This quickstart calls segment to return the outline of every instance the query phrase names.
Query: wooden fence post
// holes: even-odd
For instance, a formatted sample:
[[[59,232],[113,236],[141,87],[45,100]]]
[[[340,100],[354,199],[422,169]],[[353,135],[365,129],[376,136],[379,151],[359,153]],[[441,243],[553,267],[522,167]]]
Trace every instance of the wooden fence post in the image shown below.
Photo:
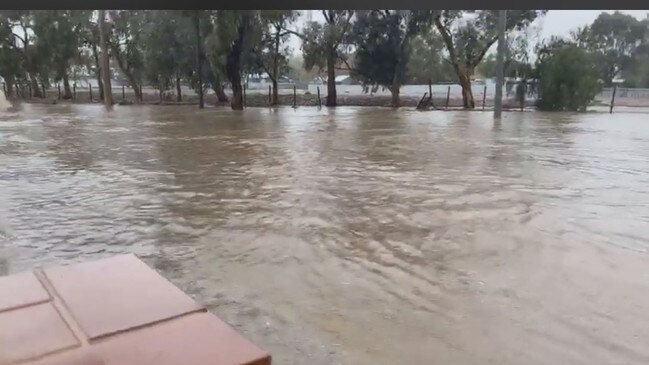
[[[269,106],[272,105],[271,87],[271,86],[270,84],[268,87],[268,102]]]
[[[482,109],[483,111],[485,110],[485,106],[486,98],[487,87],[486,83],[485,83],[483,91]]]
[[[450,93],[451,87],[449,84],[447,91],[446,104],[445,108],[448,109],[449,105],[450,97]]]
[[[611,113],[612,114],[614,106],[615,97],[616,95],[617,85],[618,84],[614,85],[612,93],[612,98],[611,100],[609,113]]]
[[[293,108],[296,108],[297,107],[296,100],[296,86],[294,83],[294,89],[293,87],[294,91],[293,96],[294,96],[293,101]]]
[[[76,80],[73,84],[73,100],[76,100]]]
[[[320,89],[318,85],[317,88],[317,104],[320,109],[321,107],[321,102]]]
[[[246,108],[246,87],[247,83],[244,83],[243,86],[243,107]]]
[[[126,86],[122,85],[122,97],[123,101],[127,100],[125,98],[125,87]]]
[[[92,104],[93,100],[92,85],[91,83],[88,83],[89,87],[89,95],[90,101]]]
[[[60,83],[57,83],[57,87],[58,95],[57,93],[58,100],[61,100],[61,92]]]

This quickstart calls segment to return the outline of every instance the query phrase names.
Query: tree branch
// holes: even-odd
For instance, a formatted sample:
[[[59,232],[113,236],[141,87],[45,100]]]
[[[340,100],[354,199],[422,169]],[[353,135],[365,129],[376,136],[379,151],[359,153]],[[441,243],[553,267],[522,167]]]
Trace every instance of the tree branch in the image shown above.
[[[437,28],[441,35],[449,53],[449,57],[453,64],[457,63],[457,57],[453,43],[452,37],[449,33],[448,29],[442,23],[439,16],[435,18],[435,24]]]
[[[481,51],[471,64],[475,68],[481,61],[484,57],[489,48],[496,42],[498,38],[494,36]]]
[[[298,31],[289,30],[291,29],[286,29],[286,31],[288,34],[292,34],[302,39],[302,40],[306,40],[306,36],[297,32]]]
[[[332,19],[329,15],[328,10],[322,10],[322,12],[327,23],[332,23]]]
[[[24,45],[25,41],[25,40],[17,34],[13,33],[13,36],[21,40],[21,43],[22,41]]]

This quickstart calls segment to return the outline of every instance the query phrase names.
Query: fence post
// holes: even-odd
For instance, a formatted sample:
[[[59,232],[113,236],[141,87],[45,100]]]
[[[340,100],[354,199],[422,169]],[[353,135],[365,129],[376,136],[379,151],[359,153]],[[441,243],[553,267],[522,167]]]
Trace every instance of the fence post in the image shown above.
[[[57,89],[58,93],[57,96],[60,101],[61,99],[61,90],[60,85],[61,84],[57,83]]]
[[[616,96],[617,84],[615,84],[612,93],[612,97],[610,105],[610,109],[609,113],[611,113],[612,114],[614,106],[615,96]]]
[[[268,102],[269,106],[272,105],[271,89],[271,85],[269,85],[268,88]]]
[[[122,85],[122,98],[124,102],[125,100],[125,87],[126,86]]]
[[[32,88],[31,84],[28,84],[29,99],[31,99],[33,97]]]
[[[296,108],[297,107],[296,102],[296,86],[294,83],[294,89],[293,87],[294,91],[293,96],[294,96],[293,101],[293,108]]]
[[[76,80],[73,84],[73,100],[77,101],[76,100]]]
[[[319,108],[321,108],[321,104],[320,89],[318,85],[317,88],[317,103]]]
[[[450,93],[451,87],[449,84],[447,91],[446,104],[445,108],[448,109],[450,97]]]
[[[21,98],[23,97],[22,93],[19,92],[19,87],[17,82],[14,86],[15,86],[16,96],[17,97],[21,97]]]
[[[47,92],[45,84],[42,85],[43,93],[43,98],[47,98]]]
[[[487,87],[486,83],[485,83],[483,91],[482,109],[483,111],[485,110],[485,106],[486,98]]]
[[[93,100],[92,87],[92,84],[90,83],[88,83],[89,87],[89,95],[90,101],[92,104]]]

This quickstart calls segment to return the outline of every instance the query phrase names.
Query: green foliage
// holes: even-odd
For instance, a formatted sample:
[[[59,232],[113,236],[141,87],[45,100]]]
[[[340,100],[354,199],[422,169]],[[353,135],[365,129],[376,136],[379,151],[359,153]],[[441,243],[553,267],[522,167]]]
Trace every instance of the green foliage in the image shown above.
[[[366,90],[372,86],[381,86],[398,91],[399,87],[406,81],[406,69],[410,53],[410,42],[423,28],[429,25],[431,20],[430,13],[426,11],[419,11],[399,10],[395,11],[385,10],[357,11],[357,19],[354,25],[352,36],[357,48],[355,55],[355,69],[354,76],[360,79]]]
[[[7,18],[3,17],[0,20],[0,75],[6,82],[9,81],[10,85],[23,74],[23,60],[22,55],[16,45],[16,40],[13,35],[12,28]]]
[[[237,57],[237,67],[244,71],[256,70],[257,66],[257,59],[253,52],[261,42],[262,28],[262,24],[259,11],[249,10],[236,11],[230,10],[220,10],[215,13],[213,33],[208,36],[206,41],[207,51],[207,55],[210,60],[211,64],[227,73],[228,57],[232,63]]]
[[[271,79],[275,80],[288,72],[288,57],[291,50],[286,44],[287,40],[291,33],[289,29],[293,22],[298,18],[299,12],[291,10],[262,10],[260,16],[262,31],[262,37],[260,45],[256,47],[254,51],[257,57],[256,61],[260,69],[268,74]]]
[[[436,24],[445,41],[451,60],[468,71],[476,67],[482,60],[488,49],[497,41],[498,33],[498,10],[481,10],[479,11],[442,11],[438,17]],[[529,10],[507,10],[506,31],[521,30],[527,27],[537,18],[547,11]],[[453,24],[457,25],[454,29]]]
[[[538,107],[543,110],[558,110],[585,111],[587,107],[594,99],[601,89],[596,68],[596,57],[587,50],[569,42],[555,41],[539,51],[539,61],[538,65],[540,98]]]
[[[499,11],[494,10],[466,11],[452,11],[446,10],[440,12],[435,18],[435,24],[445,43],[451,63],[463,90],[463,103],[465,108],[474,108],[475,106],[471,89],[471,79],[475,69],[480,64],[489,48],[498,40],[498,17]],[[505,27],[506,32],[525,29],[537,18],[547,11],[527,10],[508,10]]]
[[[241,76],[243,72],[248,72],[257,66],[257,58],[254,51],[261,41],[262,29],[262,24],[259,11],[251,10],[234,11],[230,10],[218,10],[215,15],[213,32],[206,41],[207,55],[214,70],[222,70],[232,85],[233,94],[231,100],[231,108],[236,109],[243,109]]]
[[[178,78],[187,79],[191,76],[196,64],[195,39],[194,29],[191,18],[183,15],[180,11],[167,10],[147,13],[145,25],[141,35],[144,74],[147,81],[156,86],[161,84],[168,86]]]
[[[325,19],[325,24],[312,21],[307,23],[302,32],[302,48],[304,63],[304,68],[308,71],[315,67],[322,70],[326,67],[328,60],[334,62],[347,59],[349,42],[347,38],[351,25],[351,19],[354,13],[352,10],[321,10]]]
[[[110,41],[111,57],[113,57],[122,72],[133,86],[136,87],[140,85],[145,70],[144,51],[144,45],[145,41],[142,30],[146,28],[146,24],[150,14],[156,11],[138,10],[130,11],[111,11],[110,15],[113,21],[113,24]]]
[[[411,40],[406,75],[406,79],[408,83],[419,84],[426,84],[431,80],[434,82],[449,82],[454,80],[452,66],[444,60],[443,54],[444,44],[439,34],[431,27],[425,27]]]
[[[579,45],[587,48],[596,56],[597,66],[601,78],[608,87],[612,84],[612,80],[624,70],[629,69],[633,63],[633,57],[638,47],[646,41],[648,34],[647,21],[639,21],[634,17],[617,11],[612,14],[603,11],[592,24],[577,31],[573,36]]]
[[[645,88],[649,88],[649,53],[638,53],[634,58],[632,63],[623,75],[625,82],[625,86],[630,87]]]
[[[53,71],[53,77],[55,81],[61,80],[66,75],[71,64],[77,56],[81,41],[80,37],[82,33],[83,13],[79,11],[63,10],[40,10],[34,12],[33,19],[33,29],[36,40],[35,44],[38,61],[41,65],[40,69],[49,68]]]

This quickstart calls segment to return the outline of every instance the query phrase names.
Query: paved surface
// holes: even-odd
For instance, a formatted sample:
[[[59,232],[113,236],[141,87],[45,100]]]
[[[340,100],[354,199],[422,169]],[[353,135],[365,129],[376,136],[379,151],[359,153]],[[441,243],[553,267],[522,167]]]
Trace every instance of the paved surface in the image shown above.
[[[173,285],[161,277],[133,255],[123,255],[106,259],[69,266],[54,267],[0,278],[0,365],[21,364],[147,365],[214,364],[270,364],[270,357]]]

